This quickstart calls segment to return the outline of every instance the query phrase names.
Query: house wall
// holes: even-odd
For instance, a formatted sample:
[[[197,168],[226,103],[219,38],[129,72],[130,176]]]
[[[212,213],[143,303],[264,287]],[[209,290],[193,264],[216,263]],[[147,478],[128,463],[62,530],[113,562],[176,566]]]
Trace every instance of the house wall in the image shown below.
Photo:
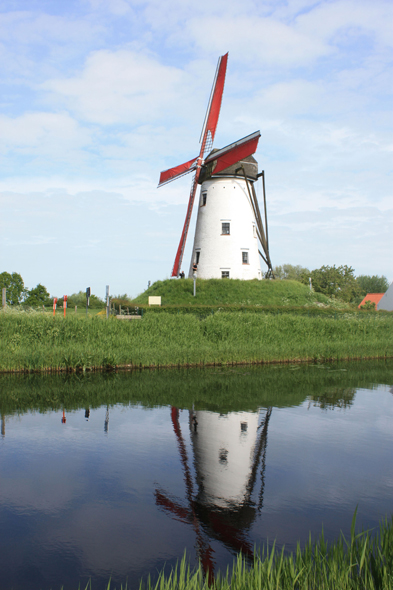
[[[392,283],[381,299],[377,305],[377,310],[380,310],[393,311],[393,283]]]

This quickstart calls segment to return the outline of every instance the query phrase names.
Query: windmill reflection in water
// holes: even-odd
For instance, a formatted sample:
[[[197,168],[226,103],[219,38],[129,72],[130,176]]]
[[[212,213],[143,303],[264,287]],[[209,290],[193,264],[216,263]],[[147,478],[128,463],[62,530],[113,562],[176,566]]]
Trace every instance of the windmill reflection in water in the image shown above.
[[[210,545],[210,540],[217,540],[233,553],[241,552],[245,557],[253,559],[253,545],[247,537],[247,533],[256,517],[262,511],[268,428],[272,407],[256,412],[233,412],[223,414],[202,410],[189,412],[189,423],[195,471],[195,484],[179,419],[179,409],[172,407],[171,416],[174,432],[176,436],[185,483],[185,501],[177,500],[156,487],[155,494],[157,506],[170,513],[175,519],[193,526],[196,536],[196,547],[199,560],[210,581],[214,579],[214,551]]]

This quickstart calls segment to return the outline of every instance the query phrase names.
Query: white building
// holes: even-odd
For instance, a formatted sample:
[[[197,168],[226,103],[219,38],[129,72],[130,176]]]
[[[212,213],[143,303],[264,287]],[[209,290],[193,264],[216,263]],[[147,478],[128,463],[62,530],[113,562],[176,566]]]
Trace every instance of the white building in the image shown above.
[[[253,184],[257,179],[258,167],[256,160],[251,156],[216,175],[207,166],[202,172],[200,178],[201,186],[194,242],[189,274],[190,279],[193,275],[193,265],[197,263],[197,277],[204,279],[214,279],[229,278],[246,280],[262,278],[258,249],[258,231],[256,217]],[[244,176],[245,172],[247,176],[247,182]]]
[[[392,282],[388,289],[380,300],[377,305],[377,310],[380,310],[393,311],[393,284]]]

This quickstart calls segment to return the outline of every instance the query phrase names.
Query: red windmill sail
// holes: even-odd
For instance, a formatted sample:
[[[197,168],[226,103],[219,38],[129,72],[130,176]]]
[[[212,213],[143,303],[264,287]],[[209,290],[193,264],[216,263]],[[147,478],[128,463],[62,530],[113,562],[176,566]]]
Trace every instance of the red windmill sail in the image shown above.
[[[213,173],[217,174],[236,163],[249,156],[255,153],[261,133],[258,131],[219,150],[212,153],[204,160],[204,165],[214,161],[213,168]]]
[[[218,121],[221,105],[226,73],[228,53],[219,58],[219,59],[204,123],[201,136],[201,147],[198,157],[183,164],[162,172],[160,176],[159,186],[176,179],[191,171],[195,170],[195,174],[192,183],[185,221],[175,260],[172,272],[172,276],[178,276],[182,260],[190,222],[193,205],[204,154],[212,147]]]
[[[195,158],[185,163],[164,171],[160,173],[160,178],[158,186],[159,187],[172,181],[196,169],[197,158]]]

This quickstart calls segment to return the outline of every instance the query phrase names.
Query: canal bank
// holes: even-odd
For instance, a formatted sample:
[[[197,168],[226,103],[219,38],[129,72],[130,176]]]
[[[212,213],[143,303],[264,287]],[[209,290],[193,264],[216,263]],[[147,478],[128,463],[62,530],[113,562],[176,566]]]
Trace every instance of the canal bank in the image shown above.
[[[335,314],[331,317],[300,315],[296,313],[270,314],[222,311],[202,317],[191,314],[147,314],[140,322],[121,322],[115,319],[69,317],[65,319],[40,313],[0,313],[0,372],[17,371],[82,371],[121,368],[134,369],[138,368],[247,364],[257,363],[314,362],[356,359],[389,358],[393,356],[393,314],[359,314],[355,313]]]

